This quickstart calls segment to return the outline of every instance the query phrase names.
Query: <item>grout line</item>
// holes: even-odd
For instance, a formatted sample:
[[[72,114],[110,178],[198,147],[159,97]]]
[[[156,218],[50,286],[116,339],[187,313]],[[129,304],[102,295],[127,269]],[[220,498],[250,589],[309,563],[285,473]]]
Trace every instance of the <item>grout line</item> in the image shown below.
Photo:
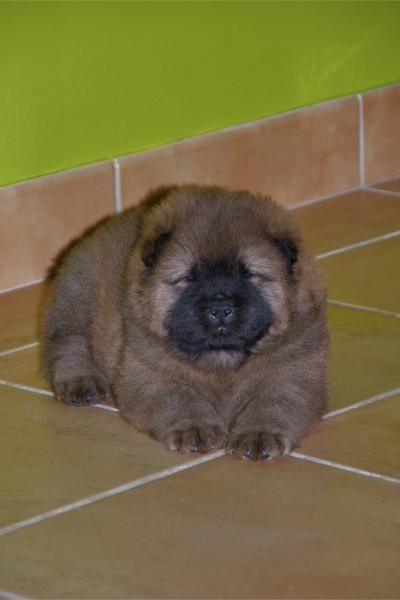
[[[388,391],[371,397],[348,406],[328,413],[321,418],[327,419],[342,413],[348,412],[362,406],[367,405],[400,393],[400,388],[395,388]],[[54,394],[50,391],[9,381],[0,379],[0,385],[31,392],[40,395],[48,397],[54,397]],[[96,404],[98,403],[90,405],[91,407],[104,410],[108,412],[118,413],[120,412],[118,408],[113,406],[102,404]]]
[[[378,189],[371,186],[363,185],[358,185],[340,191],[332,194],[326,195],[313,199],[304,201],[288,206],[284,207],[290,211],[302,208],[308,206],[325,202],[325,201],[334,200],[342,196],[353,193],[358,191],[363,192],[368,192],[373,193],[377,191],[378,192],[394,195],[400,195],[400,192],[398,192],[383,190]]]
[[[365,470],[328,460],[296,452],[291,452],[288,456],[322,465],[331,467],[353,473],[385,481],[392,483],[400,484],[400,479]]]
[[[146,485],[153,482],[198,466],[217,459],[227,455],[224,449],[210,454],[206,455],[192,461],[173,467],[158,472],[93,495],[35,516],[19,521],[4,527],[0,528],[0,536],[6,535],[35,524],[49,519],[84,507],[92,504]],[[369,477],[375,478],[393,483],[400,484],[400,479],[387,476],[312,456],[296,452],[291,452],[288,456],[299,459]]]
[[[29,600],[25,597],[23,597],[12,592],[11,592],[4,590],[0,590],[0,600]]]
[[[120,412],[118,408],[116,407],[104,404],[100,404],[96,403],[97,404],[91,404],[90,406],[110,412],[118,413]]]
[[[120,164],[118,159],[114,159],[112,162],[113,166],[114,186],[114,205],[115,213],[117,214],[121,213],[122,209],[121,187],[121,183]]]
[[[21,390],[36,393],[36,394],[50,397],[54,397],[53,393],[49,391],[34,387],[16,383],[6,380],[0,379],[0,385],[2,385]]]
[[[397,176],[392,176],[388,178],[386,176],[384,179],[380,179],[375,181],[371,184],[367,184],[370,186],[368,187],[373,187],[373,186],[382,184],[386,183],[395,179],[399,179],[400,175],[395,175]]]
[[[400,388],[395,388],[388,391],[371,397],[366,399],[336,410],[330,412],[323,416],[322,419],[325,420],[336,416],[345,413],[352,411],[360,407],[366,406],[385,399],[389,398],[398,394],[400,394]]]
[[[362,247],[384,240],[390,239],[400,235],[400,229],[389,233],[362,241],[346,246],[339,248],[323,253],[316,255],[316,259],[318,260],[342,253],[350,250],[355,249]]]
[[[360,190],[359,185],[354,187],[350,187],[340,191],[333,194],[325,195],[318,198],[304,201],[297,203],[285,208],[288,210],[295,210],[307,206],[317,204],[321,202],[327,201],[332,199],[333,200],[344,195],[352,193]]]
[[[358,107],[358,122],[359,144],[359,181],[361,186],[364,187],[365,185],[365,141],[364,118],[364,114],[363,99],[362,94],[358,93],[357,95]]]
[[[16,383],[6,380],[0,379],[0,385],[34,393],[38,395],[49,397],[54,397],[54,393],[50,391],[39,388],[34,387]],[[101,404],[92,404],[87,406],[92,407],[110,412],[120,413],[118,408],[109,405]]]
[[[1,290],[0,291],[0,295],[24,288],[41,283],[45,281],[46,280],[45,278],[41,278],[41,279],[34,280],[27,283],[22,284],[12,287]]]
[[[147,484],[181,472],[192,468],[202,464],[219,458],[225,455],[225,451],[221,450],[184,463],[152,474],[129,482],[102,492],[92,495],[82,499],[35,516],[23,520],[4,527],[0,528],[0,536],[5,535],[37,523],[80,508],[111,497],[143,486]]]
[[[369,188],[363,188],[363,190],[367,191],[371,191],[375,193],[392,196],[400,196],[400,192],[396,191],[384,190],[385,189],[375,188],[367,187]]]
[[[108,498],[143,486],[147,484],[217,459],[226,455],[225,449],[206,455],[194,460],[121,485],[74,502],[6,526],[0,529],[0,536],[5,535],[40,522]],[[288,456],[366,476],[371,477],[393,483],[400,483],[400,479],[387,476],[327,460],[295,452],[291,452]],[[394,395],[400,391],[400,387],[344,408],[327,414],[324,418],[330,418],[337,415]],[[0,384],[7,385],[48,396],[54,396],[51,392],[23,385],[0,380]],[[101,405],[96,405],[107,410],[113,410],[112,408]]]
[[[8,355],[12,354],[25,350],[35,347],[39,345],[39,342],[31,342],[33,343],[26,344],[21,346],[15,347],[11,349],[2,351],[0,353],[0,357],[8,356]]]
[[[373,307],[368,307],[354,304],[332,299],[328,299],[326,303],[330,304],[352,309],[361,311],[365,311],[396,318],[400,318],[400,313],[388,311],[381,309]]]

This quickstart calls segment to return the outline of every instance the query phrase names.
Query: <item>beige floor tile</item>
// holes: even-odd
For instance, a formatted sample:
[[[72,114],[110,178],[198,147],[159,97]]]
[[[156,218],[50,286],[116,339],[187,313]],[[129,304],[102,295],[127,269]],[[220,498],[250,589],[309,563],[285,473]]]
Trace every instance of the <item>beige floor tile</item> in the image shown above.
[[[328,311],[331,336],[330,370],[331,390],[331,408],[335,409],[346,406],[400,386],[400,375],[398,364],[400,329],[400,320],[372,313],[333,306],[330,306]]]
[[[320,263],[327,277],[328,293],[330,298],[369,307],[373,307],[389,311],[400,312],[400,281],[399,272],[400,236],[393,238],[322,259]]]
[[[331,405],[333,409],[351,404],[400,385],[398,365],[398,341],[400,334],[400,321],[374,314],[334,306],[330,306],[328,311],[331,336],[331,357],[330,361],[331,381]],[[0,357],[0,379],[47,390],[51,389],[48,383],[41,375],[39,369],[39,347]]]
[[[315,433],[310,434],[302,443],[299,451],[303,453],[389,476],[398,478],[400,483],[400,462],[399,443],[400,421],[400,395],[398,395],[335,417],[326,420]]]
[[[187,183],[222,185],[270,195],[279,202],[288,206],[337,192],[358,185],[358,110],[356,97],[321,104],[300,111],[254,122],[247,125],[193,138],[158,149],[120,159],[123,206],[133,206],[151,190],[160,186]],[[317,162],[319,168],[309,168]]]
[[[381,180],[400,176],[400,120],[399,116],[400,100],[400,83],[369,92],[363,95],[364,115],[365,161],[365,174],[366,182],[370,184]]]
[[[0,357],[0,379],[33,387],[45,390],[50,390],[50,386],[48,382],[41,372],[40,367],[40,347],[36,346],[31,348]]]
[[[398,193],[400,193],[400,178],[396,178],[379,184],[374,185],[374,188],[382,189],[383,190]]]
[[[0,417],[2,432],[0,438],[1,464],[0,468],[1,494],[0,527],[121,484],[190,460],[188,456],[183,456],[164,450],[163,446],[138,433],[117,415],[96,409],[68,407],[50,398],[39,397],[0,385]]]
[[[398,196],[383,195],[372,191],[359,190],[314,204],[293,210],[293,216],[303,233],[307,245],[313,253],[321,253],[384,234],[400,228],[400,200]]]
[[[3,556],[3,585],[23,595],[38,598],[323,598],[398,598],[398,537],[395,528],[398,517],[398,486],[385,482],[290,458],[257,465],[230,457],[226,457],[152,484],[24,529],[0,539],[0,551]]]
[[[31,343],[37,339],[39,334],[39,326],[40,318],[48,291],[48,287],[45,283],[28,287],[3,294],[0,294],[0,352],[8,350],[23,345]]]

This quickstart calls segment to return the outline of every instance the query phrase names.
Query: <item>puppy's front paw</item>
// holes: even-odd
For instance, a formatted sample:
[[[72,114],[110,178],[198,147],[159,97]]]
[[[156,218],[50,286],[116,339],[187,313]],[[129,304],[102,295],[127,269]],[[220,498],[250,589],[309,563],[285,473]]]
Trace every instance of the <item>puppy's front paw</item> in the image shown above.
[[[171,432],[166,436],[165,441],[166,447],[170,450],[175,450],[180,452],[203,453],[219,448],[223,448],[225,444],[225,433],[217,426],[201,426],[188,429],[175,430]]]
[[[69,380],[64,380],[54,385],[55,394],[58,399],[67,404],[71,404],[77,406],[85,406],[97,403],[104,402],[110,398],[110,393],[109,386],[105,378],[100,375],[86,375],[88,376],[75,377]]]
[[[227,447],[227,451],[240,457],[249,459],[254,461],[263,460],[277,456],[281,456],[291,451],[291,443],[284,436],[271,433],[264,431],[258,432],[250,432],[231,434],[228,440]]]

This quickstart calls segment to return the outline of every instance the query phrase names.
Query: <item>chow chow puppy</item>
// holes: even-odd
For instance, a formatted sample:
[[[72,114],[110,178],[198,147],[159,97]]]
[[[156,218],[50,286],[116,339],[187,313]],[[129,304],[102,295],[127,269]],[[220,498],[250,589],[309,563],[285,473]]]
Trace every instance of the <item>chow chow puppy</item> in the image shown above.
[[[320,419],[327,407],[327,346],[325,292],[319,273],[287,211],[265,197],[213,187],[186,186],[167,189],[137,207],[106,220],[78,241],[59,261],[43,333],[43,367],[57,398],[69,404],[82,405],[112,399],[130,424],[177,451],[204,452],[214,448],[226,448],[228,452],[257,461],[290,452],[309,429]]]

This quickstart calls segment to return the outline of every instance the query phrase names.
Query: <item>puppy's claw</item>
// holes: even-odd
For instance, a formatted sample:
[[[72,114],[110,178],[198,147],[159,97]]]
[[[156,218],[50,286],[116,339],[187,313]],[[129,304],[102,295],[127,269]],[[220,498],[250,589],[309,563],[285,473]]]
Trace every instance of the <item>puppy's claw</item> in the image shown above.
[[[165,439],[165,442],[167,449],[184,453],[188,452],[193,453],[205,453],[217,447],[223,447],[224,443],[224,437],[222,431],[217,427],[208,427],[192,428],[185,430],[177,430],[169,433]]]
[[[240,457],[256,461],[262,461],[276,456],[280,456],[289,452],[291,446],[288,440],[282,436],[266,432],[247,432],[249,433],[234,434],[229,438],[227,446],[227,451]]]
[[[76,377],[69,380],[62,381],[54,385],[56,397],[64,403],[76,406],[85,406],[99,402],[103,402],[109,398],[108,385],[104,378],[92,375]]]
[[[182,432],[178,431],[177,431],[168,435],[165,439],[165,444],[168,450],[175,451],[180,451],[182,443]]]

